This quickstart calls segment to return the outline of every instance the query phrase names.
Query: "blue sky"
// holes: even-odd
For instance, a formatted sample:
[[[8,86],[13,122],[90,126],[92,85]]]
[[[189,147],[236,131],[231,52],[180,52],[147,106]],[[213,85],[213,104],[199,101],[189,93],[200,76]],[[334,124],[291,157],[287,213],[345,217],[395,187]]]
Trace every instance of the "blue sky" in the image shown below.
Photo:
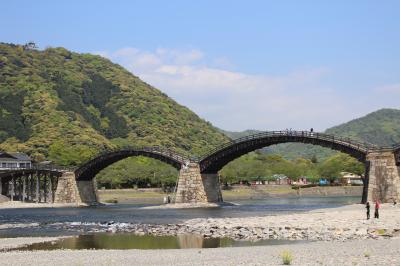
[[[147,82],[155,86],[215,125],[228,130],[297,128],[302,129],[313,127],[319,130],[347,121],[383,107],[400,108],[400,29],[400,1],[170,1],[2,1],[0,37],[1,42],[23,43],[33,40],[42,48],[49,46],[62,46],[74,51],[96,53],[122,65]]]

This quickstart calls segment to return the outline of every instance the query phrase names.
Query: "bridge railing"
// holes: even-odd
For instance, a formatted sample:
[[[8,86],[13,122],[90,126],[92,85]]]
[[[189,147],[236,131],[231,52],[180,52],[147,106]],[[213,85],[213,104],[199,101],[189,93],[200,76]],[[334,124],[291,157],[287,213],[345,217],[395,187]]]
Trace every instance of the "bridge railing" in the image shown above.
[[[0,171],[8,171],[27,170],[40,170],[55,171],[60,172],[69,171],[73,171],[73,168],[60,166],[47,164],[45,165],[38,163],[40,164],[34,164],[30,166],[25,166],[19,167],[15,166],[0,168]]]
[[[82,165],[93,163],[96,163],[97,159],[101,161],[101,157],[113,152],[117,152],[132,151],[132,150],[136,151],[140,151],[153,153],[162,155],[173,159],[179,162],[183,163],[190,160],[190,158],[182,155],[170,149],[159,146],[140,147],[136,146],[130,146],[126,145],[121,147],[110,149],[105,149],[100,152],[101,153],[96,154],[96,157],[92,158],[81,164]],[[78,166],[73,169],[76,170],[81,166]]]
[[[364,151],[379,149],[380,147],[376,145],[366,142],[357,141],[347,137],[336,136],[328,134],[315,132],[305,131],[299,131],[286,130],[282,131],[270,131],[262,132],[255,134],[249,135],[232,140],[221,145],[201,156],[197,159],[200,161],[215,153],[228,147],[232,145],[237,144],[248,141],[248,140],[259,139],[267,137],[280,137],[284,136],[293,137],[304,137],[313,139],[324,140],[343,145],[356,149]]]

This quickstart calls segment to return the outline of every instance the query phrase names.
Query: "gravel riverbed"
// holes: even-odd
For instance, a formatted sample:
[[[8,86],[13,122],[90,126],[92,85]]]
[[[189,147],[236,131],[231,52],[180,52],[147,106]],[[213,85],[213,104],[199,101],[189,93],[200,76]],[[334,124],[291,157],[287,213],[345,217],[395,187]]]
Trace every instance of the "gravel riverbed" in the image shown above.
[[[380,213],[382,218],[366,220],[364,205],[356,204],[336,208],[322,209],[299,213],[254,217],[230,218],[205,218],[191,219],[179,224],[141,224],[121,223],[109,221],[98,223],[65,222],[42,225],[29,224],[29,226],[45,226],[83,233],[110,232],[128,232],[140,235],[148,234],[161,235],[198,234],[206,238],[227,237],[235,239],[256,241],[266,239],[311,240],[312,242],[287,245],[205,249],[169,250],[64,250],[46,251],[6,251],[11,247],[21,246],[35,242],[52,241],[58,239],[44,238],[28,238],[0,239],[0,265],[59,265],[210,265],[278,265],[283,263],[280,254],[285,250],[289,250],[293,257],[293,265],[400,265],[400,207],[387,204],[383,204]],[[17,225],[9,224],[10,228]],[[18,223],[17,227],[24,226]]]
[[[293,256],[292,265],[396,265],[400,265],[400,239],[367,240],[354,240],[346,242],[326,242],[322,241],[292,245],[264,246],[232,248],[202,249],[158,250],[86,250],[74,251],[68,250],[16,252],[18,251],[0,253],[0,265],[210,265],[282,265],[281,253],[288,250]]]
[[[74,222],[54,224],[50,225],[65,230],[93,233],[107,232],[114,233],[128,232],[140,235],[148,234],[161,236],[162,235],[196,234],[208,238],[219,238],[226,237],[238,240],[254,240],[275,239],[298,240],[318,240],[329,241],[338,240],[342,241],[358,239],[382,239],[400,236],[400,208],[387,204],[383,204],[381,210],[381,218],[366,220],[364,206],[359,204],[355,204],[336,208],[316,210],[303,213],[299,213],[257,217],[233,218],[205,218],[191,219],[179,224],[145,224],[117,223],[112,221],[100,223],[88,223]]]

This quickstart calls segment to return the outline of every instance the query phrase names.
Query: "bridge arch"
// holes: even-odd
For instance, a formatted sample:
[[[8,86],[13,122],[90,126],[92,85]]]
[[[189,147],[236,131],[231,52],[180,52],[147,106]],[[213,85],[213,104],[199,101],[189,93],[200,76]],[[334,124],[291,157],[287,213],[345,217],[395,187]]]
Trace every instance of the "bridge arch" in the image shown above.
[[[295,142],[317,145],[346,153],[355,158],[361,162],[365,163],[368,150],[378,148],[372,144],[355,141],[348,138],[313,132],[303,131],[269,131],[240,138],[224,144],[218,147],[202,157],[199,161],[201,173],[216,173],[220,170],[227,164],[237,158],[252,151],[273,145],[282,143]]]
[[[156,159],[166,163],[174,167],[179,170],[181,169],[183,164],[185,164],[188,160],[186,157],[182,156],[177,153],[170,150],[157,147],[147,147],[141,148],[124,149],[112,151],[107,151],[92,159],[82,165],[77,169],[75,171],[76,181],[87,181],[92,180],[96,176],[98,172],[110,165],[116,162],[129,157],[138,156],[143,156]]]

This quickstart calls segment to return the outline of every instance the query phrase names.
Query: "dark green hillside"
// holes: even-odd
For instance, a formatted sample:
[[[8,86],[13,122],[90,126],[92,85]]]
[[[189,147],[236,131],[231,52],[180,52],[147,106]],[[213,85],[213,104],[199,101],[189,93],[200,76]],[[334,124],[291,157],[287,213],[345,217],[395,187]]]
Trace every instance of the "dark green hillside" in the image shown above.
[[[226,131],[226,130],[219,129],[220,131],[231,139],[233,140],[236,139],[250,135],[254,135],[255,134],[260,133],[263,131],[255,130],[247,130],[239,132]]]
[[[329,134],[335,134],[348,137],[355,139],[364,141],[383,146],[388,145],[392,145],[400,143],[400,110],[396,109],[381,109],[365,116],[331,128],[325,131]]]
[[[396,109],[381,109],[360,118],[355,119],[343,124],[327,129],[324,133],[348,137],[360,141],[364,141],[383,146],[400,143],[400,110]],[[310,159],[316,156],[319,160],[323,160],[334,154],[335,152],[329,149],[308,144],[292,143],[274,145],[263,150],[270,154],[278,154],[287,159],[295,159],[300,157]],[[247,130],[242,132],[234,132],[222,131],[224,134],[233,139],[244,136],[258,133],[261,131],[251,130]]]
[[[193,154],[199,154],[227,140],[225,136],[219,132],[209,123],[203,120],[187,108],[178,104],[160,91],[142,81],[120,66],[96,55],[75,53],[62,48],[50,48],[40,51],[31,46],[16,45],[0,43],[0,149],[8,151],[19,151],[28,153],[38,160],[48,159],[64,165],[76,165],[105,148],[115,147],[119,145],[158,145]]]

